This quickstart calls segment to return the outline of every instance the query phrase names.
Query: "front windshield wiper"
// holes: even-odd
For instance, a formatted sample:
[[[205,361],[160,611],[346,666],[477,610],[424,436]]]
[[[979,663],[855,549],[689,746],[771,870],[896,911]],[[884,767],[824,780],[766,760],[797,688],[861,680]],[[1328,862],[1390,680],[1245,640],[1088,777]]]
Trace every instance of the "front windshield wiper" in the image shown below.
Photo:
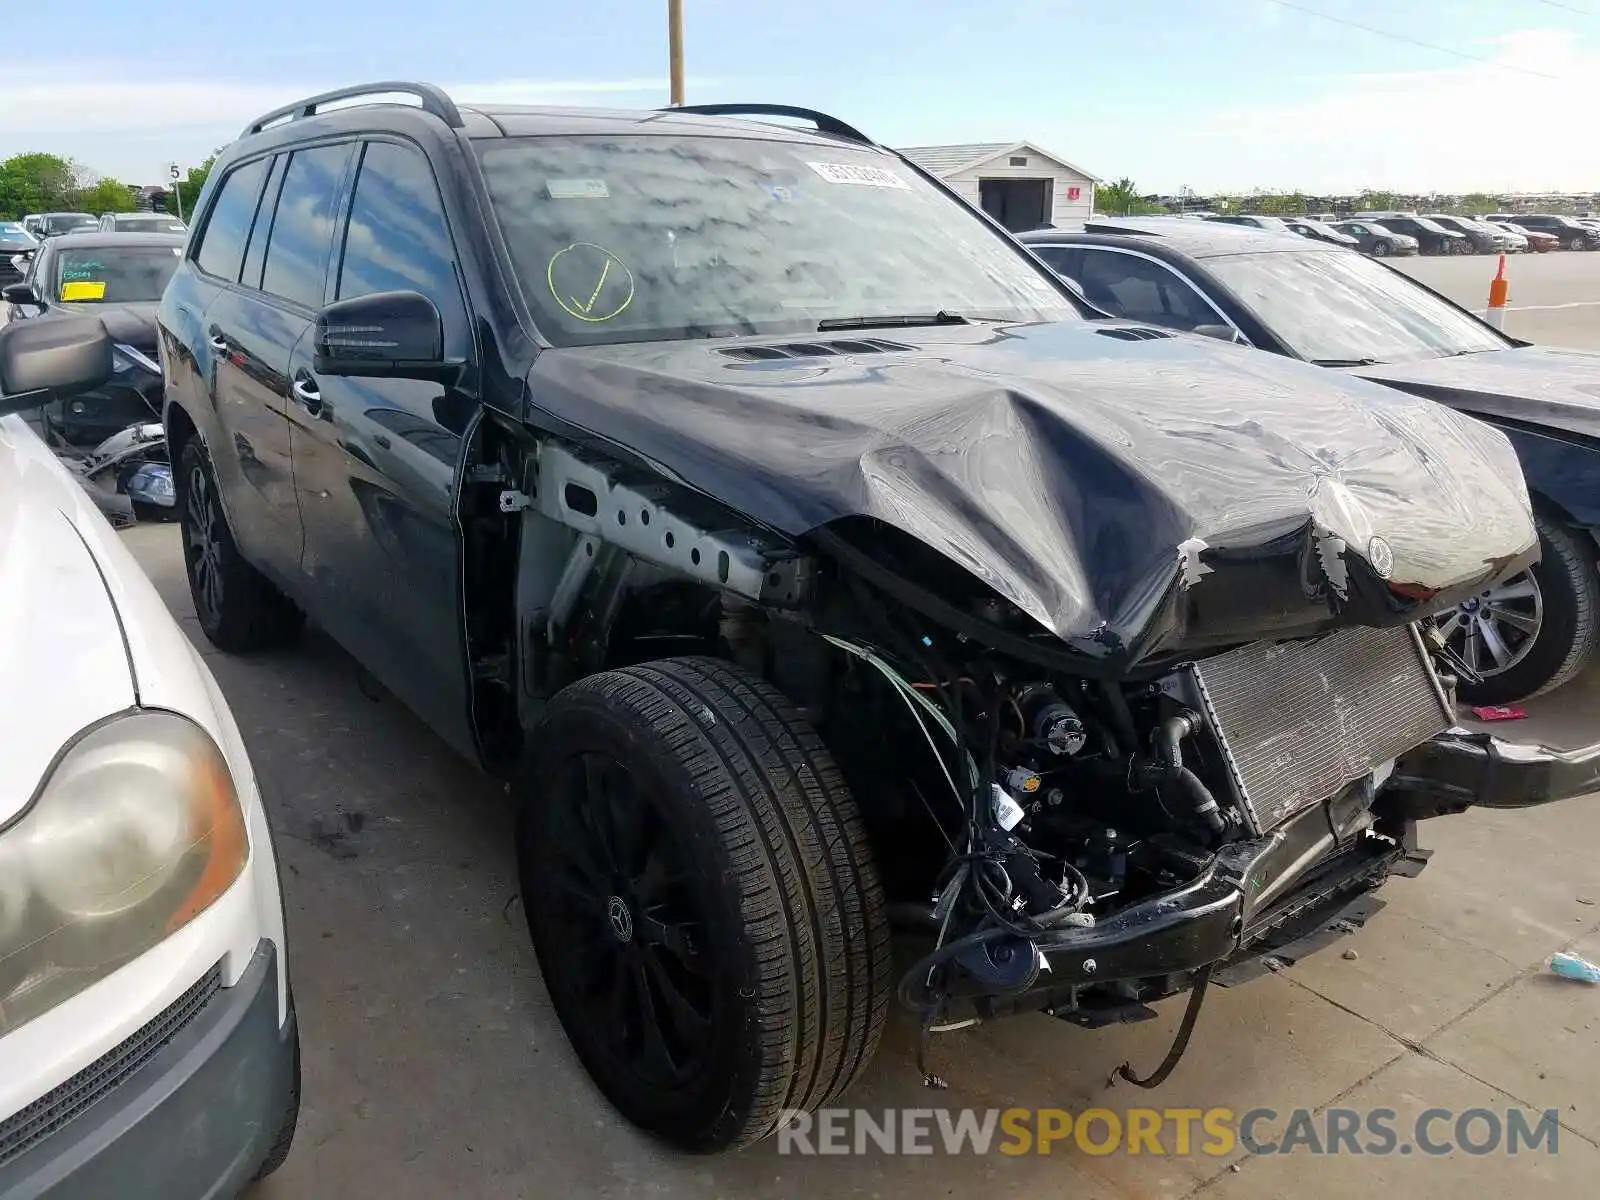
[[[1324,367],[1355,367],[1373,365],[1383,365],[1381,360],[1370,358],[1328,358],[1310,360],[1313,365]]]
[[[893,314],[832,318],[819,321],[817,327],[818,332],[881,327],[904,327],[966,325],[972,322],[962,314],[946,310],[928,314]]]

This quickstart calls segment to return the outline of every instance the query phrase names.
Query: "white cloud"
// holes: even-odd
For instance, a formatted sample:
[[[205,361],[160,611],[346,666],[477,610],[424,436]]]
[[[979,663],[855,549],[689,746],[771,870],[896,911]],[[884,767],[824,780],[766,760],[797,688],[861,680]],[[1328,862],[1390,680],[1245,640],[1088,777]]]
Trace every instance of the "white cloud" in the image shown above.
[[[33,68],[9,66],[0,77],[0,159],[19,152],[48,151],[79,159],[96,170],[134,183],[163,179],[162,163],[172,160],[192,164],[235,137],[251,118],[301,98],[340,86],[339,80],[267,85],[202,79],[116,78],[103,64],[79,63]],[[634,78],[610,80],[557,80],[507,79],[442,85],[461,103],[604,105],[650,107],[667,102],[665,78]],[[697,89],[716,81],[691,79]]]
[[[1401,74],[1347,76],[1319,81],[1305,98],[1283,105],[1210,110],[1162,130],[1158,145],[1142,151],[1139,166],[1118,167],[1128,153],[1107,160],[1107,169],[1132,172],[1144,186],[1167,190],[1187,183],[1198,191],[1262,189],[1338,192],[1368,187],[1423,192],[1581,190],[1600,188],[1600,140],[1587,131],[1595,80],[1600,78],[1600,55],[1584,49],[1576,35],[1552,30],[1527,30],[1502,37],[1482,48],[1489,61]]]

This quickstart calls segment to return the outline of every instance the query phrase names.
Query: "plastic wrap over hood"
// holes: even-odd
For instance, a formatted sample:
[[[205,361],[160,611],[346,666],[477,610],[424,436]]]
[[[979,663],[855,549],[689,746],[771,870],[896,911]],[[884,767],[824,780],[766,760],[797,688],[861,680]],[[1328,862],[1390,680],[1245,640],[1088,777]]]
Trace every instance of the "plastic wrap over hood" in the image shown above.
[[[613,452],[639,459],[749,517],[798,540],[826,525],[888,564],[905,534],[958,564],[1081,654],[1129,665],[1154,653],[1306,633],[1337,623],[1393,624],[1442,608],[1534,557],[1537,544],[1518,462],[1501,433],[1433,403],[1286,359],[1217,342],[1130,326],[1060,324],[873,331],[796,340],[666,342],[544,352],[530,373],[531,422],[590,431]]]

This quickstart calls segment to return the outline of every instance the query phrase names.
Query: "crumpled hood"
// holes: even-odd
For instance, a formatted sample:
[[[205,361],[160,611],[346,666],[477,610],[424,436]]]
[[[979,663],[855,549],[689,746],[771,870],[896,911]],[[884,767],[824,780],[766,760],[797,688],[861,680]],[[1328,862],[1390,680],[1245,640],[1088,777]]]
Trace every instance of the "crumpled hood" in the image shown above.
[[[1518,463],[1501,433],[1434,404],[1280,357],[1129,326],[1066,323],[1021,327],[979,326],[822,335],[776,351],[776,340],[671,342],[545,352],[530,372],[531,421],[588,429],[745,515],[796,538],[825,525],[856,529],[847,518],[873,517],[940,551],[1085,655],[1131,662],[1154,651],[1309,631],[1340,620],[1380,625],[1414,619],[1419,602],[1438,608],[1532,556],[1536,543]]]
[[[94,316],[101,319],[114,343],[129,345],[153,357],[156,351],[157,341],[155,318],[157,303],[113,304],[96,303],[80,304],[63,303],[52,306],[51,312],[58,310],[71,315]]]
[[[1530,346],[1445,358],[1353,368],[1349,372],[1485,417],[1500,417],[1600,439],[1600,353],[1576,349]]]

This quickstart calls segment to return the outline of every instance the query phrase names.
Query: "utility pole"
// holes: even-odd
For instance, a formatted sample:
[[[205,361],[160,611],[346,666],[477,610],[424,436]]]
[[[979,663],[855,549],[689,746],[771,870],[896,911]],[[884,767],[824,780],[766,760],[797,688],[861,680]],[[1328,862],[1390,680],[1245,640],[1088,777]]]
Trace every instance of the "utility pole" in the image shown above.
[[[683,15],[682,0],[668,0],[670,105],[681,106],[684,102],[683,59]]]

